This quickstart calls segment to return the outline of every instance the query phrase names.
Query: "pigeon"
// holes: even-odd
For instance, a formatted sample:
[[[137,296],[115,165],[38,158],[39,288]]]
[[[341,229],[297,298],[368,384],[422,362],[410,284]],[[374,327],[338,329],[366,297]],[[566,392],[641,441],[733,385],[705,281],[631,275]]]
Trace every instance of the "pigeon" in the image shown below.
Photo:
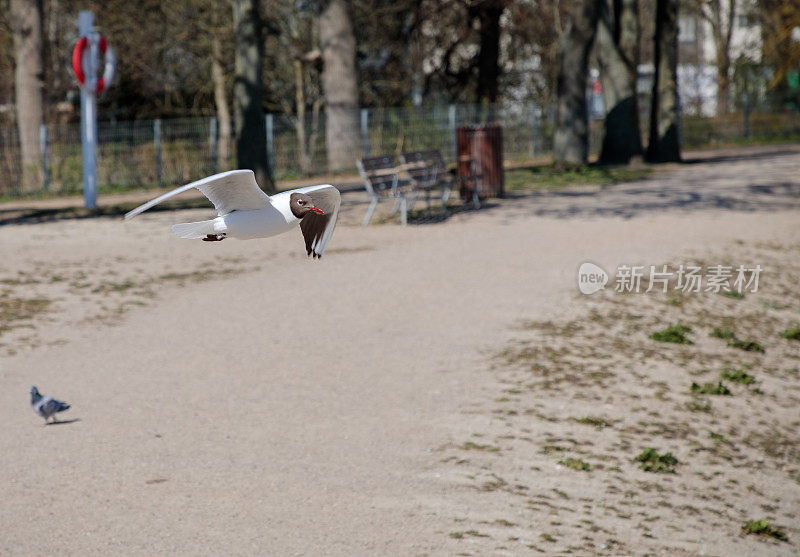
[[[42,396],[35,385],[30,388],[31,398],[31,405],[34,411],[45,419],[45,425],[47,424],[50,417],[53,416],[53,422],[56,422],[55,414],[69,409],[71,405],[57,400],[49,396]]]
[[[182,238],[216,242],[228,238],[249,239],[270,237],[287,231],[299,224],[305,243],[307,255],[320,259],[329,242],[336,224],[341,200],[339,189],[329,184],[304,187],[269,196],[260,189],[251,170],[233,170],[214,175],[174,189],[128,212],[124,218],[130,219],[152,207],[178,194],[193,188],[199,189],[213,204],[219,215],[214,219],[198,222],[176,224],[172,226],[173,233]]]

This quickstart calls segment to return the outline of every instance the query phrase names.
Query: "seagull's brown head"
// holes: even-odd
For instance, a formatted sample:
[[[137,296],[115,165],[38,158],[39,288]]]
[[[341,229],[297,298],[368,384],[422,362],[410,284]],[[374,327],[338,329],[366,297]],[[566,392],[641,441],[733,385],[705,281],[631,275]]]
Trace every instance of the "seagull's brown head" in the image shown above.
[[[319,214],[326,214],[321,209],[315,206],[313,200],[309,195],[302,193],[292,193],[290,196],[290,208],[292,213],[296,218],[301,219],[306,215],[311,212]]]

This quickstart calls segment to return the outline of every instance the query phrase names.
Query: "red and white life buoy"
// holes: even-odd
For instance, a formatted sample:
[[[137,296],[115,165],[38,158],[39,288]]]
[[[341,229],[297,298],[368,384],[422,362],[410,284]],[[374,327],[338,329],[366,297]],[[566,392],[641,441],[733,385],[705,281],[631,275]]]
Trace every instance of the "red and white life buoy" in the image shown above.
[[[100,35],[98,46],[104,57],[104,68],[103,75],[97,81],[95,93],[100,94],[112,80],[114,75],[116,62],[113,50],[104,37]],[[82,61],[84,53],[89,46],[89,38],[84,35],[76,44],[73,50],[72,57],[72,67],[78,81],[81,86],[85,86],[86,77],[84,73]]]

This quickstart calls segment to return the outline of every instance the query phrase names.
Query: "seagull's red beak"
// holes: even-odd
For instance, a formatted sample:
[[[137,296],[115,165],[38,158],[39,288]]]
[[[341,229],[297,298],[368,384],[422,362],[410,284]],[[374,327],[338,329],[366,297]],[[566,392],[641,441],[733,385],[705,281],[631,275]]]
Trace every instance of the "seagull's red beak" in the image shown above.
[[[324,211],[319,208],[315,206],[309,206],[308,208],[309,210],[319,214],[323,215],[325,214]]]

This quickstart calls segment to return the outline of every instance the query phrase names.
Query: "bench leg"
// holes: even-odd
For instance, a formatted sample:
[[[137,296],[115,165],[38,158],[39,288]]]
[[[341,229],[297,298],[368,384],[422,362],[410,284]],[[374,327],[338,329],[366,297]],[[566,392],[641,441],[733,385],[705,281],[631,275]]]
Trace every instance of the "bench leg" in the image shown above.
[[[481,205],[479,195],[477,179],[475,182],[473,192],[473,204],[475,209],[479,209]]]
[[[389,217],[393,217],[398,211],[400,208],[401,204],[404,199],[405,194],[400,194],[395,200],[392,210],[389,215]]]
[[[378,203],[378,198],[373,198],[369,205],[368,210],[362,223],[363,228],[364,227],[368,226],[375,209]]]
[[[419,191],[415,189],[410,195],[411,197],[410,201],[407,201],[407,206],[408,210],[412,210],[417,200],[419,195]]]
[[[443,213],[446,213],[447,209],[447,203],[449,199],[451,191],[452,190],[448,187],[444,187],[442,192],[441,203],[441,208]]]
[[[404,195],[400,198],[401,204],[401,225],[406,226],[407,224],[407,202],[406,195]]]

